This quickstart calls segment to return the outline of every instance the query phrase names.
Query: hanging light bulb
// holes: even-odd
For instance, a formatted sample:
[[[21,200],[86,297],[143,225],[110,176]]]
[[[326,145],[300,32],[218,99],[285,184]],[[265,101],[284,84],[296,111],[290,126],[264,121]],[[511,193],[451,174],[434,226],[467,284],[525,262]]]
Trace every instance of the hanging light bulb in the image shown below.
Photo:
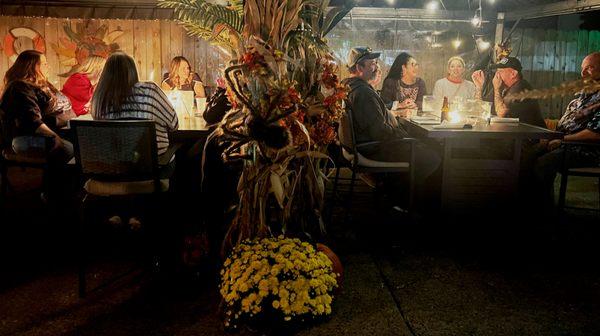
[[[462,40],[460,38],[459,32],[457,32],[457,36],[456,39],[452,41],[452,44],[455,49],[458,49],[462,44]]]
[[[462,45],[462,41],[461,40],[457,38],[458,39],[453,40],[452,43],[453,47],[456,49],[457,49]]]
[[[439,7],[439,2],[436,0],[432,0],[426,4],[426,9],[432,11],[437,10]]]
[[[481,22],[481,20],[477,12],[473,18],[472,18],[471,22],[473,26],[478,27],[480,26]]]
[[[490,42],[484,40],[480,37],[478,38],[477,38],[475,42],[476,42],[477,48],[482,51],[485,50],[487,50],[490,46]]]

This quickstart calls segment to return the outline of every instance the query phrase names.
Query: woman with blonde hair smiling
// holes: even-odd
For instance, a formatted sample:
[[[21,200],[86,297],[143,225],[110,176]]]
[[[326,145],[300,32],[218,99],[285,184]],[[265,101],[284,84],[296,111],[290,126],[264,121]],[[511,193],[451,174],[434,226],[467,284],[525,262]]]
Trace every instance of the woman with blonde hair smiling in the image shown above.
[[[160,86],[164,90],[171,90],[194,91],[194,96],[198,98],[205,98],[206,96],[203,84],[198,74],[192,71],[189,61],[184,56],[177,56],[172,59],[170,66],[169,73],[164,75],[166,76]]]
[[[446,78],[442,78],[435,83],[433,94],[437,99],[442,99],[447,96],[449,100],[452,101],[454,97],[462,97],[466,99],[470,99],[475,98],[476,90],[474,83],[464,80],[463,76],[465,71],[465,63],[463,59],[457,55],[448,59],[447,68],[448,74]]]
[[[88,56],[83,63],[75,67],[70,71],[59,76],[69,77],[63,86],[62,93],[68,97],[71,102],[74,113],[78,116],[88,113],[90,108],[90,102],[94,92],[94,88],[97,83],[106,61],[102,56]]]

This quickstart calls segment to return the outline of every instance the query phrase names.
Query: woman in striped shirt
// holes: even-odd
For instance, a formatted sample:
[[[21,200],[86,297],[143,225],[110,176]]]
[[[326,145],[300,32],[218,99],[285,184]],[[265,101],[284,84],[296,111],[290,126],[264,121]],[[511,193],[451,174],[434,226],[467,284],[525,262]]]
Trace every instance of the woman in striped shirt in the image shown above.
[[[178,119],[174,109],[161,89],[154,82],[140,82],[135,63],[132,57],[122,52],[116,52],[109,57],[103,70],[92,99],[92,115],[94,119],[107,120],[130,119],[138,119],[153,120],[156,124],[156,131],[158,155],[165,153],[169,145],[168,132],[178,129]]]

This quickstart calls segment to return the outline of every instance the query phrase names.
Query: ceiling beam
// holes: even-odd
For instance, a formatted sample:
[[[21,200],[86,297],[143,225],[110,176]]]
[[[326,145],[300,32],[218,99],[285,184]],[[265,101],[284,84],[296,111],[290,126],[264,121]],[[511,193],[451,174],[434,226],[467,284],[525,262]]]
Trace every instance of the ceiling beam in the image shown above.
[[[362,7],[354,7],[347,16],[355,20],[362,20],[360,19],[371,20],[375,19],[380,20],[420,21],[428,21],[461,22],[471,22],[474,15],[474,11],[450,10],[437,10],[433,11],[425,9],[401,8],[384,8]],[[488,23],[489,21],[484,20],[483,23]],[[493,12],[493,16],[497,15]]]
[[[505,21],[513,21],[520,18],[525,19],[530,19],[537,18],[560,15],[571,14],[597,10],[600,10],[600,0],[567,0],[543,5],[531,6],[515,11],[510,11],[505,14]]]

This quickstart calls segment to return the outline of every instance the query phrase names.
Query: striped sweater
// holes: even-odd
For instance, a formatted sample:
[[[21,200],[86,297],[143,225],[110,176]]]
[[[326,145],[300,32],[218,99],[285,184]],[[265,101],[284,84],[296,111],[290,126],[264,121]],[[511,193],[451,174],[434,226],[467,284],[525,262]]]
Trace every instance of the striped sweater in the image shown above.
[[[100,118],[94,113],[94,119],[101,119],[114,120],[121,119],[142,119],[155,121],[158,155],[165,153],[169,145],[168,132],[173,131],[178,129],[178,119],[175,110],[162,90],[154,82],[137,82],[134,86],[132,95],[128,97],[126,101],[119,112],[110,112],[106,115]]]

